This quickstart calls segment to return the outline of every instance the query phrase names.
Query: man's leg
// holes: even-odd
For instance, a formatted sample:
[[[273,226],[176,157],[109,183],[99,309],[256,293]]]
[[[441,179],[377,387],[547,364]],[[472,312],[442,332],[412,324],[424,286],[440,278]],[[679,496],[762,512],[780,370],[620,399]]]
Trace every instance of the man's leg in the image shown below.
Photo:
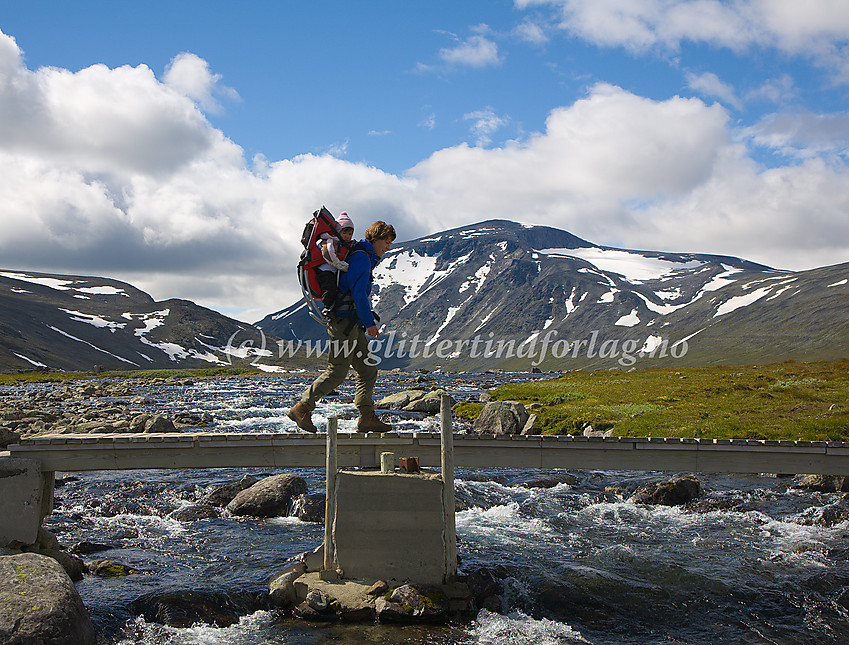
[[[327,368],[303,393],[300,402],[291,408],[287,416],[294,421],[301,429],[311,432],[317,432],[312,422],[310,416],[320,398],[330,393],[345,380],[356,345],[356,330],[360,328],[356,324],[350,334],[345,334],[346,329],[349,324],[348,320],[335,318],[328,321],[328,331],[330,342]]]
[[[369,431],[388,432],[392,430],[391,426],[385,423],[375,414],[373,402],[373,392],[378,373],[378,369],[369,351],[368,344],[368,338],[363,329],[358,327],[359,332],[357,338],[356,350],[351,359],[351,364],[357,374],[357,380],[354,403],[360,413],[357,425],[357,431],[365,432]]]

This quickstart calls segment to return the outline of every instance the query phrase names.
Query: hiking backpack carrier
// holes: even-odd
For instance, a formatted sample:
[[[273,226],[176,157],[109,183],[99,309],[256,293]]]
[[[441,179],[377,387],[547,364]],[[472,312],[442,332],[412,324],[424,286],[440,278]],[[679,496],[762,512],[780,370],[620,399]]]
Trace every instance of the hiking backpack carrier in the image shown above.
[[[320,300],[322,293],[316,274],[316,269],[327,261],[322,255],[318,245],[321,234],[329,234],[339,241],[340,247],[336,255],[342,260],[348,252],[350,244],[342,239],[336,227],[336,221],[330,212],[323,206],[319,210],[315,211],[312,217],[306,224],[303,231],[301,240],[304,250],[301,254],[297,269],[297,273],[303,296],[308,306],[309,315],[315,320],[326,326],[327,322],[315,300]],[[337,272],[337,282],[339,277]]]

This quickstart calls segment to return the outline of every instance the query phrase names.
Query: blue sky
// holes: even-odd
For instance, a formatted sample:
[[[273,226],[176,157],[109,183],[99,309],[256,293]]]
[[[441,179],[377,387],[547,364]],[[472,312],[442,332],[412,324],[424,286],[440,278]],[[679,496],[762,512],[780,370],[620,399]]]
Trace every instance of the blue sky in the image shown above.
[[[782,268],[799,269],[849,261],[849,198],[846,157],[849,146],[849,3],[832,0],[631,0],[540,0],[439,2],[3,2],[0,8],[0,264],[3,268],[103,275],[129,280],[158,298],[184,297],[252,322],[298,297],[292,267],[298,252],[295,232],[322,202],[335,212],[347,210],[362,229],[378,217],[394,222],[402,240],[495,217],[556,226],[598,243],[633,248],[730,254]]]

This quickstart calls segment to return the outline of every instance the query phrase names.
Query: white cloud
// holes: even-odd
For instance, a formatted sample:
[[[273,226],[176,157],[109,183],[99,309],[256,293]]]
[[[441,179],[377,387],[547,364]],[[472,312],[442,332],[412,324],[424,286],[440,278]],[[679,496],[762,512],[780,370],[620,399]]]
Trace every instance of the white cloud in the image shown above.
[[[445,204],[462,204],[461,208],[430,207],[431,212],[469,212],[489,217],[528,219],[529,212],[547,223],[602,237],[612,221],[628,218],[624,203],[654,199],[661,195],[687,193],[710,175],[720,149],[729,143],[726,112],[719,106],[708,107],[698,99],[674,98],[660,103],[639,97],[613,86],[599,84],[588,97],[569,107],[555,109],[548,117],[545,133],[533,135],[525,143],[514,143],[490,150],[460,146],[439,151],[413,168],[410,174],[428,188],[423,193],[440,196]]]
[[[488,31],[487,25],[479,25],[473,28],[476,33],[453,47],[441,49],[438,54],[439,58],[445,63],[452,66],[480,68],[501,64],[497,44],[487,37]]]
[[[733,87],[721,81],[717,75],[711,72],[699,74],[688,72],[686,76],[687,83],[689,88],[703,96],[716,98],[738,110],[742,108],[742,103],[736,95]]]
[[[779,77],[767,80],[759,87],[747,93],[746,100],[762,100],[781,104],[794,98],[799,95],[799,90],[795,85],[793,78],[788,74],[784,74]]]
[[[251,320],[293,303],[299,296],[294,270],[300,250],[299,235],[308,216],[323,203],[334,212],[348,211],[360,235],[374,219],[393,222],[402,240],[489,218],[520,220],[563,228],[592,241],[640,248],[734,254],[784,268],[805,268],[849,260],[849,173],[838,146],[816,147],[849,139],[845,118],[802,115],[796,119],[765,121],[749,131],[736,131],[723,106],[677,96],[658,102],[610,85],[597,84],[584,99],[550,111],[545,130],[491,149],[464,144],[438,151],[401,176],[326,155],[304,155],[285,160],[245,159],[243,150],[210,125],[195,100],[156,78],[147,67],[91,67],[75,73],[59,69],[27,70],[15,40],[0,34],[0,257],[5,268],[107,276],[127,280],[159,298],[184,297],[221,311],[244,313]],[[746,139],[814,154],[785,168],[765,170],[751,160],[743,143]],[[468,117],[488,137],[505,119],[488,108]]]
[[[221,75],[212,73],[207,62],[193,53],[183,52],[175,57],[170,63],[165,72],[164,79],[165,84],[195,101],[207,112],[214,112],[219,111],[221,107],[216,97],[221,96],[235,101],[239,98],[238,94],[234,89],[220,84]]]
[[[735,255],[783,268],[807,268],[849,260],[849,194],[839,186],[849,178],[844,162],[815,159],[784,168],[765,170],[752,161],[722,106],[677,97],[657,102],[608,85],[597,85],[587,98],[551,112],[544,132],[499,148],[489,149],[458,146],[436,152],[408,173],[419,182],[414,190],[416,211],[434,214],[433,230],[491,218],[511,219],[560,227],[595,242],[649,249],[702,252]]]
[[[491,142],[491,135],[509,122],[509,117],[499,117],[490,106],[484,109],[465,114],[463,119],[473,121],[471,128],[471,132],[476,140],[476,145],[481,146],[488,146]]]
[[[812,158],[827,154],[836,154],[846,156],[849,152],[849,113],[827,114],[803,113],[790,113],[785,112],[768,115],[754,126],[745,129],[743,133],[751,138],[755,144],[770,148],[789,156],[804,158]]]
[[[722,2],[718,0],[643,0],[636,2],[629,0],[514,0],[515,5],[522,10],[532,6],[549,6],[555,9],[560,28],[576,36],[602,46],[621,46],[633,52],[641,52],[657,47],[676,50],[686,41],[728,48],[740,52],[751,46],[771,47],[790,54],[809,57],[821,66],[831,69],[836,79],[845,83],[849,78],[845,73],[849,67],[846,45],[849,38],[849,3],[839,0],[738,0],[734,2]]]
[[[549,38],[542,26],[530,20],[526,20],[519,25],[514,29],[515,36],[520,40],[535,45],[542,45],[548,42]]]
[[[103,65],[94,65],[75,73],[53,67],[31,72],[24,65],[21,53],[13,39],[0,32],[0,145],[6,150],[16,150],[24,154],[45,155],[88,171],[169,173],[215,146],[221,137],[210,129],[203,115],[188,98],[160,84],[146,65],[109,69]]]
[[[327,149],[327,153],[335,157],[343,157],[347,155],[348,148],[349,144],[349,139],[346,138],[343,142],[331,144]]]

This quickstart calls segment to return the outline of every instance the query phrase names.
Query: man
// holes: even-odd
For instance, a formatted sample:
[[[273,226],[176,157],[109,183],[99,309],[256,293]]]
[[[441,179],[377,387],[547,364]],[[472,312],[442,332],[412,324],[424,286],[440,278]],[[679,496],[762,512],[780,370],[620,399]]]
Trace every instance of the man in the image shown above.
[[[379,338],[379,333],[369,300],[372,287],[372,272],[382,256],[388,251],[396,237],[394,228],[382,221],[376,221],[365,232],[365,239],[356,243],[346,257],[349,266],[347,271],[341,274],[339,282],[340,297],[329,318],[327,327],[330,343],[327,368],[303,393],[300,401],[290,409],[287,416],[303,430],[314,434],[317,430],[311,419],[311,414],[320,398],[330,393],[345,380],[350,366],[356,371],[357,379],[354,403],[359,412],[357,432],[388,432],[393,428],[381,420],[374,411],[372,395],[378,371],[374,361],[369,359],[368,337]]]

